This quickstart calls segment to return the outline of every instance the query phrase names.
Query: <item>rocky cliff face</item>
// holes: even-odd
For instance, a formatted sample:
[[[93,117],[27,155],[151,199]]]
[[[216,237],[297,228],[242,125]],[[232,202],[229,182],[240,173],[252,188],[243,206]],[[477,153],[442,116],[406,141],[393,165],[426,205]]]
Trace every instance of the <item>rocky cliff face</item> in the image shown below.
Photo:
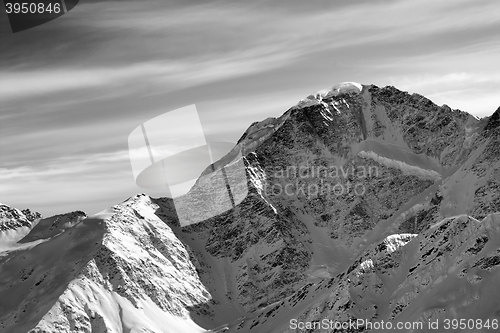
[[[42,216],[37,212],[32,212],[28,209],[22,210],[16,209],[0,203],[0,228],[1,232],[5,232],[11,230],[16,230],[17,228],[26,227],[31,228]]]
[[[15,241],[16,246],[2,252],[0,296],[10,300],[0,313],[0,331],[10,332],[200,332],[210,329],[220,332],[312,332],[321,330],[290,327],[290,319],[305,322],[359,320],[411,321],[424,323],[443,318],[500,318],[500,306],[492,299],[497,273],[498,241],[500,201],[498,113],[481,121],[464,112],[436,105],[421,95],[402,92],[393,87],[381,87],[345,83],[309,96],[278,117],[252,124],[228,155],[206,170],[189,193],[177,200],[138,195],[92,218],[79,211],[42,220],[36,225],[25,225],[30,233]],[[182,226],[176,213],[192,218],[226,200],[206,184],[229,181],[229,190],[247,194],[234,206],[198,223]]]
[[[32,212],[28,209],[22,210],[16,209],[0,203],[0,250],[7,249],[21,239],[39,222],[42,217],[38,212]]]
[[[391,322],[397,332],[430,332],[429,323],[438,321],[441,325],[433,330],[444,329],[444,319],[475,319],[490,320],[490,324],[498,321],[500,306],[496,290],[500,271],[499,248],[500,214],[491,214],[481,222],[465,215],[446,219],[435,224],[419,235],[395,235],[368,247],[347,270],[333,278],[305,285],[292,296],[246,319],[227,326],[229,332],[311,332],[315,331],[336,332],[358,332],[371,331],[369,323]],[[339,326],[350,321],[363,323],[350,330]],[[298,323],[317,323],[317,329],[297,328]],[[397,330],[397,322],[414,326]],[[482,331],[471,329],[463,332]],[[392,331],[386,327],[380,331]]]

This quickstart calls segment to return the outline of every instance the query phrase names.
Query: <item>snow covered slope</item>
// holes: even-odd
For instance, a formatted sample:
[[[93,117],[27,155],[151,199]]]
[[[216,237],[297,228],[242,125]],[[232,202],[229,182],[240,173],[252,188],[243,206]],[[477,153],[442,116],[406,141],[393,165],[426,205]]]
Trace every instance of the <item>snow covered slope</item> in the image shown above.
[[[210,296],[199,280],[186,248],[174,235],[169,227],[154,214],[154,205],[146,196],[137,196],[98,215],[82,219],[75,219],[81,212],[60,216],[52,220],[76,221],[59,233],[41,233],[36,227],[25,238],[24,247],[2,253],[0,271],[0,331],[12,333],[21,332],[205,332],[189,318],[189,308],[207,302]]]

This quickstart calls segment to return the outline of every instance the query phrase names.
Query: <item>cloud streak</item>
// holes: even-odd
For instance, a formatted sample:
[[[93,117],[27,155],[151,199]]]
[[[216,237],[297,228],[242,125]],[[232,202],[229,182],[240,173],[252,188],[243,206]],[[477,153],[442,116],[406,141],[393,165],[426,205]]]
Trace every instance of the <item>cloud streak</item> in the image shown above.
[[[35,94],[50,94],[73,90],[95,88],[122,88],[138,81],[146,81],[152,84],[167,84],[178,89],[250,74],[254,74],[289,63],[292,60],[284,56],[254,52],[250,54],[246,54],[228,56],[222,59],[190,62],[154,62],[134,64],[112,68],[98,67],[83,69],[65,68],[61,69],[9,72],[0,72],[0,92],[2,99],[21,98]]]

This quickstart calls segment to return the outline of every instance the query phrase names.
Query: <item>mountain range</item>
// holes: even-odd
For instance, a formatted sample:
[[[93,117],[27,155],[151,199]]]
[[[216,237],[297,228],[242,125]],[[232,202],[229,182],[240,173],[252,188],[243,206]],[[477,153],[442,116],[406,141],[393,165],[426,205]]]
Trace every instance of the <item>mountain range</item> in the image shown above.
[[[90,217],[79,211],[43,218],[40,214],[0,204],[0,333],[89,332],[102,333],[256,332],[260,333],[389,331],[394,332],[496,332],[500,314],[500,108],[483,120],[445,105],[438,106],[422,95],[408,93],[391,86],[381,87],[348,82],[318,92],[298,102],[280,117],[252,123],[228,154],[205,170],[190,191],[179,199],[154,198],[141,193]],[[199,222],[202,213],[224,203],[222,194],[211,191],[210,183],[225,182],[233,193],[246,193],[233,206]],[[464,319],[466,326],[445,327]]]

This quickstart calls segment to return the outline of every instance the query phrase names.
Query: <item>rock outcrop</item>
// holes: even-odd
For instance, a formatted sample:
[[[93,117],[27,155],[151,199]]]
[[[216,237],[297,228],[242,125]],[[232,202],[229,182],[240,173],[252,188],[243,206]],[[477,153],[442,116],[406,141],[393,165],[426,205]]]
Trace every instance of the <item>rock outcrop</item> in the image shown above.
[[[21,239],[41,220],[42,216],[37,212],[32,212],[28,209],[22,210],[16,209],[0,203],[0,250],[7,249]]]

